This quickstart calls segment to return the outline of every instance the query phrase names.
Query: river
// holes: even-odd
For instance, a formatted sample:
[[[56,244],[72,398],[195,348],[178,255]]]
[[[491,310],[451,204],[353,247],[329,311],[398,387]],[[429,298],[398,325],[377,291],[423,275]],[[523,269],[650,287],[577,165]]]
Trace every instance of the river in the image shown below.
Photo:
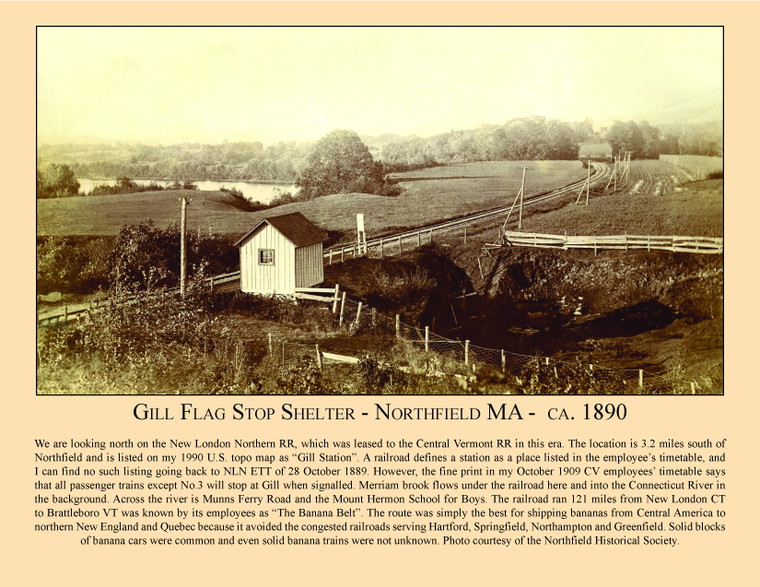
[[[193,181],[200,191],[217,191],[222,187],[239,190],[248,200],[268,203],[280,192],[289,192],[294,193],[297,189],[295,185],[289,184],[260,183],[240,181]],[[113,185],[117,184],[117,179],[78,179],[80,186],[80,193],[88,193],[97,185]],[[153,183],[166,187],[174,182],[162,180],[134,180],[135,184],[145,185]]]

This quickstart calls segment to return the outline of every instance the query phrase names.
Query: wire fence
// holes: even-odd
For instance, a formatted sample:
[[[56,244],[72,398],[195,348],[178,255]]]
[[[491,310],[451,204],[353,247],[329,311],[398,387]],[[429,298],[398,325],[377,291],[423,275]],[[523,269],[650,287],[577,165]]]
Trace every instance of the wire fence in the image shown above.
[[[437,376],[449,375],[458,377],[466,389],[475,393],[491,384],[504,384],[510,393],[597,393],[622,394],[697,393],[703,390],[697,382],[687,382],[673,374],[658,374],[642,369],[609,368],[595,363],[588,353],[565,355],[560,359],[480,346],[468,340],[451,339],[433,332],[430,328],[405,322],[400,315],[387,315],[342,294],[328,303],[324,311],[333,311],[333,337],[327,337],[320,342],[298,342],[274,339],[270,334],[269,352],[283,365],[302,360],[312,360],[319,363],[332,361],[355,363],[374,352],[391,354],[391,359],[405,369]],[[372,347],[377,336],[394,339],[409,346],[417,353],[415,359],[405,356],[396,348],[382,347],[381,351]]]

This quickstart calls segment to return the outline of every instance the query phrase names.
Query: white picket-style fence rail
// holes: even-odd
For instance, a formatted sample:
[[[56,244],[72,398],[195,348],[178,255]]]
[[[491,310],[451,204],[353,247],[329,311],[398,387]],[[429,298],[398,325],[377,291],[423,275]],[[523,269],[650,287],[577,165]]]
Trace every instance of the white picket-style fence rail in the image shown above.
[[[601,250],[605,249],[626,250],[638,249],[709,254],[723,254],[723,238],[713,237],[678,236],[618,235],[590,236],[574,236],[508,231],[503,234],[503,245],[486,245],[490,248],[501,246],[522,246],[546,248],[573,249],[588,249]]]

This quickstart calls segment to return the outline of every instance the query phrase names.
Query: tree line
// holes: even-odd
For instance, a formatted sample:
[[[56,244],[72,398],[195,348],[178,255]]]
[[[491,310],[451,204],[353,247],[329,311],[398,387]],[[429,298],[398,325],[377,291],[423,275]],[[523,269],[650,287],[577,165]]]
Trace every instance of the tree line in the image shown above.
[[[396,196],[400,190],[386,177],[388,173],[446,164],[508,160],[573,160],[578,158],[581,143],[607,141],[614,153],[628,151],[634,159],[657,159],[661,153],[674,154],[722,155],[722,123],[670,126],[662,130],[645,122],[617,121],[609,128],[596,133],[590,120],[572,123],[536,116],[512,119],[503,125],[487,125],[473,130],[453,131],[428,138],[387,135],[363,140],[353,131],[335,130],[313,144],[283,142],[265,148],[262,143],[228,142],[217,145],[186,144],[167,146],[124,145],[112,146],[44,145],[38,150],[37,197],[60,197],[78,194],[79,186],[76,177],[102,176],[122,178],[118,187],[99,189],[98,193],[126,193],[137,191],[133,179],[174,179],[176,186],[195,180],[216,180],[285,181],[295,183],[299,189],[297,194],[284,193],[277,203],[307,199],[338,192],[361,192]],[[45,166],[44,161],[51,158],[58,161]]]
[[[437,165],[483,161],[516,160],[573,160],[578,158],[580,144],[590,139],[594,133],[590,119],[576,124],[535,116],[512,119],[503,125],[487,125],[471,130],[453,131],[428,138],[411,137],[388,141],[379,149],[379,159],[389,171],[400,171]]]

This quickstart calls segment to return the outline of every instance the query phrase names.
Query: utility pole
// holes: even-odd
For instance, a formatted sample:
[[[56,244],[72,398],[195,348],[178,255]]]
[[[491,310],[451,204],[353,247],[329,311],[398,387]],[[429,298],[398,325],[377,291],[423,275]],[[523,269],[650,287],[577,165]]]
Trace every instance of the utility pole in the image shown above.
[[[183,298],[185,296],[186,286],[186,267],[187,263],[186,254],[186,209],[189,202],[185,197],[180,199],[181,203],[180,241],[180,293]]]
[[[505,234],[508,223],[512,213],[519,199],[520,205],[519,212],[518,229],[522,229],[522,213],[523,209],[525,177],[526,173],[527,167],[523,167],[522,180],[521,187],[507,215],[507,217],[502,227],[501,234],[503,238],[504,233]]]
[[[520,197],[520,205],[519,214],[518,229],[521,230],[522,228],[523,202],[524,204],[524,192],[525,178],[527,167],[523,167],[522,179],[520,193],[519,191]]]
[[[581,187],[575,204],[579,204],[584,190],[586,193],[586,205],[588,205],[589,200],[590,178],[590,173],[591,165],[590,161],[587,161],[587,179]]]

